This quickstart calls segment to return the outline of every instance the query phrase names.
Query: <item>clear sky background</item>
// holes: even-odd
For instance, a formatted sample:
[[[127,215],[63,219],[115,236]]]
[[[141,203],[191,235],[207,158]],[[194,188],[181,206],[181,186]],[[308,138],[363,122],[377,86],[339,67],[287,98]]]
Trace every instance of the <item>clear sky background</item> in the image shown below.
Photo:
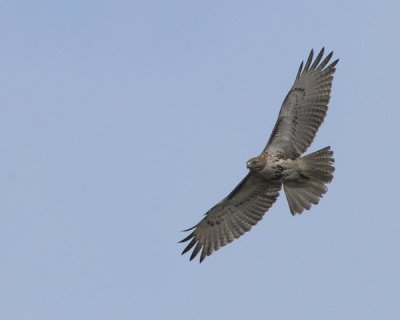
[[[147,1],[0,1],[0,318],[6,320],[188,319],[398,319],[400,310],[400,254],[399,163],[400,6],[399,1]],[[324,199],[309,212],[292,218],[284,194],[251,232],[200,263],[179,255],[185,246],[176,243],[185,236],[181,231],[196,224],[210,207],[229,193],[247,172],[245,161],[261,152],[274,125],[282,102],[293,82],[301,60],[306,59],[311,48],[318,51],[323,45],[339,59],[328,115],[309,152],[331,145],[335,153],[336,174]]]

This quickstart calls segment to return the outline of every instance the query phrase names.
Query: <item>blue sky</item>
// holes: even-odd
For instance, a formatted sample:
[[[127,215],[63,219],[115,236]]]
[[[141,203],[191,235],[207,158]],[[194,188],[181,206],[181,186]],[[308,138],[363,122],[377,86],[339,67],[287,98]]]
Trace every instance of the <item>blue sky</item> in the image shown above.
[[[399,198],[399,56],[400,4],[396,1],[375,2],[367,1],[326,2],[316,1],[196,1],[2,1],[0,5],[0,187],[1,195],[0,208],[0,319],[37,319],[301,319],[397,319],[400,309]],[[331,145],[335,153],[335,177],[321,203],[301,216],[291,217],[284,195],[252,231],[199,264],[181,256],[183,230],[194,225],[211,206],[228,194],[247,172],[245,161],[261,152],[274,125],[281,104],[294,79],[301,60],[306,59],[311,47],[318,51],[323,45],[339,59],[328,115],[309,152]]]

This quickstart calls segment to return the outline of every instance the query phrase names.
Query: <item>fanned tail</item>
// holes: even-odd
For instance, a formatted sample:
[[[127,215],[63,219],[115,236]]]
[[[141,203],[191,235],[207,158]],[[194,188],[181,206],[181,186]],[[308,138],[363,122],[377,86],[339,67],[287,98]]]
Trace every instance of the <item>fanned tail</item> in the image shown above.
[[[290,210],[293,215],[301,213],[305,210],[309,210],[312,204],[318,204],[319,201],[327,191],[326,185],[332,181],[334,169],[333,164],[334,160],[333,153],[328,146],[322,149],[306,156],[302,158],[297,159],[300,170],[298,179],[283,181],[284,189]]]

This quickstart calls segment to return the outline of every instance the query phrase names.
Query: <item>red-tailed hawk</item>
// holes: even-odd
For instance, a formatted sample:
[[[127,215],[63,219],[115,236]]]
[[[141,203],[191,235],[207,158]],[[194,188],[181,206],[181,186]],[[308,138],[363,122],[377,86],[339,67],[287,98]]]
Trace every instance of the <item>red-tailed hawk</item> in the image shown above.
[[[194,247],[190,261],[201,251],[200,262],[223,246],[238,238],[259,222],[265,213],[277,200],[282,184],[292,215],[298,214],[310,208],[312,204],[317,204],[327,189],[326,185],[332,180],[334,171],[333,162],[333,152],[327,147],[303,157],[301,156],[311,144],[327,112],[333,78],[338,60],[328,65],[333,53],[333,51],[323,59],[324,50],[323,48],[313,62],[313,49],[304,66],[302,61],[294,83],[283,103],[276,123],[268,143],[260,155],[247,161],[248,174],[229,195],[209,210],[198,224],[186,231],[192,231],[182,242],[191,241],[181,254],[184,254]]]

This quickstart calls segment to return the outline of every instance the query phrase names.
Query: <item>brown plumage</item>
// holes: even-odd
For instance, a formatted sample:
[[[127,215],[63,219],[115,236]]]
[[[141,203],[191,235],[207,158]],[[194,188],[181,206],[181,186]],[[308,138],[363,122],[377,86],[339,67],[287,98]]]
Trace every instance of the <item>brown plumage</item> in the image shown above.
[[[183,254],[194,248],[190,257],[190,261],[200,252],[200,262],[223,246],[238,238],[259,222],[278,197],[282,184],[288,201],[290,210],[293,215],[310,209],[311,205],[316,204],[327,190],[326,184],[332,181],[334,171],[333,162],[333,152],[327,147],[306,156],[299,157],[305,152],[312,142],[326,115],[331,91],[333,76],[338,60],[328,64],[334,52],[329,53],[322,61],[324,50],[323,48],[313,62],[313,50],[310,54],[303,69],[302,61],[294,83],[283,103],[276,123],[266,147],[260,155],[247,161],[248,174],[230,194],[206,213],[204,218],[195,226],[187,230],[192,232],[180,242],[190,241],[182,253]]]

